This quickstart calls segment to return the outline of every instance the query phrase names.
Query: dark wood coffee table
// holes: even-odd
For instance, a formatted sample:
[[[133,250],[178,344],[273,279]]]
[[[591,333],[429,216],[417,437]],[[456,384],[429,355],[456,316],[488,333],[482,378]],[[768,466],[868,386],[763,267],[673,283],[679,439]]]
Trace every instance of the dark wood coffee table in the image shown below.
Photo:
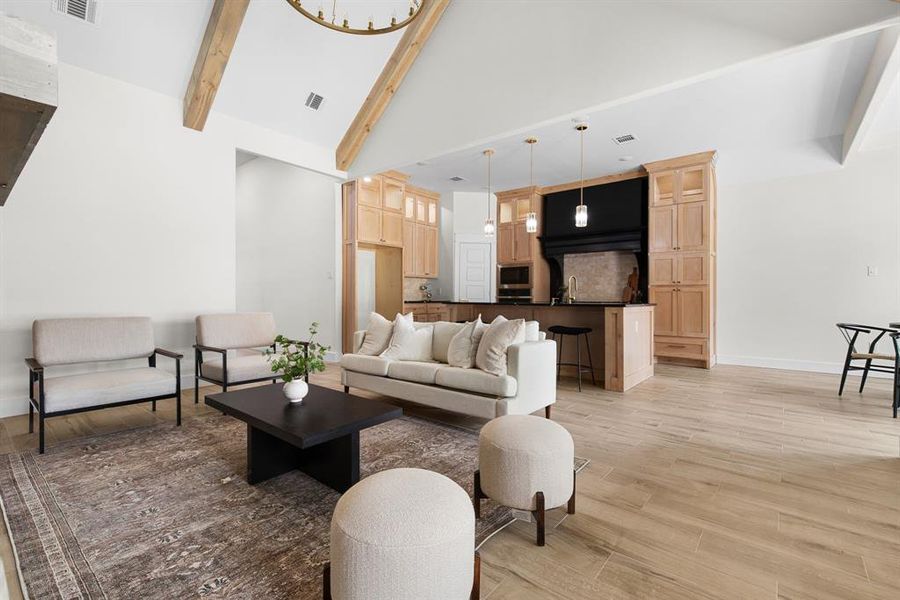
[[[283,384],[279,383],[205,396],[205,404],[247,423],[247,479],[250,484],[255,484],[294,469],[298,469],[340,492],[344,492],[359,481],[359,431],[402,416],[402,409],[379,401],[361,398],[342,392],[314,385],[309,385],[309,392],[301,404],[291,404],[282,393]]]

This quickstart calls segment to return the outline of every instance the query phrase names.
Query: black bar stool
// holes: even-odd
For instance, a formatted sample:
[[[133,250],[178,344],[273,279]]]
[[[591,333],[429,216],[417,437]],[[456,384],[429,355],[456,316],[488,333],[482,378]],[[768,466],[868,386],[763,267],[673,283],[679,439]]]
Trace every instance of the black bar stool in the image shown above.
[[[596,385],[589,340],[587,335],[592,332],[592,328],[586,327],[574,327],[555,325],[549,327],[548,331],[551,335],[553,340],[556,340],[559,335],[558,346],[557,377],[557,382],[559,379],[561,366],[576,366],[578,375],[578,390],[582,391],[581,378],[582,371],[590,371],[593,385]],[[577,363],[565,362],[561,362],[562,348],[563,338],[568,335],[575,336],[575,340],[577,352]],[[589,362],[589,366],[582,366],[581,361],[580,336],[584,336]]]

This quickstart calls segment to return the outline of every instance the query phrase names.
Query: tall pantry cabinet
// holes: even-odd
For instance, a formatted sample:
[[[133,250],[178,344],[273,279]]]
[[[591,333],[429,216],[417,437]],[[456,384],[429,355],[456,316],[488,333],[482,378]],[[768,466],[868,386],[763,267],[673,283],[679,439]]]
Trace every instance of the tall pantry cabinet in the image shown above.
[[[716,202],[715,152],[706,152],[688,156],[645,164],[649,177],[648,255],[649,263],[649,302],[656,304],[655,317],[654,354],[661,360],[711,368],[716,362]]]

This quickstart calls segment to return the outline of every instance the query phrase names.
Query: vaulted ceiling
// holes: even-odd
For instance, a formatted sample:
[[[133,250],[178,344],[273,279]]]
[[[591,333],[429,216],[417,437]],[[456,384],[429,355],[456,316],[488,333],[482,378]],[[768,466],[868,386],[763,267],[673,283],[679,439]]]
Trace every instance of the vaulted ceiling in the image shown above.
[[[349,170],[356,176],[388,168],[408,168],[417,180],[435,186],[453,174],[468,178],[457,189],[480,189],[481,148],[497,146],[497,174],[506,186],[527,185],[526,134],[535,133],[543,139],[536,149],[542,184],[572,179],[577,149],[570,118],[589,115],[589,175],[599,175],[670,155],[719,147],[723,169],[732,156],[777,164],[778,151],[764,158],[763,149],[781,148],[783,157],[793,145],[840,136],[859,92],[879,30],[900,22],[900,4],[889,0],[830,1],[684,0],[607,1],[453,0]],[[327,30],[298,15],[284,0],[251,0],[212,110],[290,135],[334,152],[403,33],[374,36],[352,36]],[[100,0],[100,22],[94,26],[51,11],[49,0],[3,0],[0,9],[58,32],[60,60],[177,98],[184,96],[213,0]],[[900,111],[890,107],[900,93],[894,83],[872,125],[875,134],[891,139]],[[360,5],[376,13],[398,1],[339,1],[359,13]],[[610,137],[633,132],[640,140],[628,148],[613,145]],[[325,97],[321,109],[314,112],[303,105],[310,91]],[[836,160],[834,147],[822,148],[823,160]]]

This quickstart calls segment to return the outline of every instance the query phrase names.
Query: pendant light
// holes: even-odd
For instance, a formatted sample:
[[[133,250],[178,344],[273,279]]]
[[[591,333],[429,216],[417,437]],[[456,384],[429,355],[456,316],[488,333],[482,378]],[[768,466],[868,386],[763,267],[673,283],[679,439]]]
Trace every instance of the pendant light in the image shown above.
[[[584,184],[584,132],[588,127],[587,123],[580,123],[574,128],[580,132],[581,138],[581,154],[580,177],[580,200],[579,204],[576,208],[575,217],[575,226],[579,228],[586,227],[588,218],[587,212],[587,208],[584,204],[583,200]]]
[[[494,153],[494,149],[487,149],[482,153],[488,158],[488,175],[487,198],[487,217],[484,224],[484,233],[486,237],[493,237],[495,230],[495,223],[491,213],[491,157]]]
[[[534,183],[533,172],[533,151],[534,145],[539,141],[534,137],[528,137],[525,141],[530,147],[530,168],[529,211],[526,217],[526,222],[525,224],[527,233],[536,233],[538,224],[537,221],[537,214],[533,210]]]

